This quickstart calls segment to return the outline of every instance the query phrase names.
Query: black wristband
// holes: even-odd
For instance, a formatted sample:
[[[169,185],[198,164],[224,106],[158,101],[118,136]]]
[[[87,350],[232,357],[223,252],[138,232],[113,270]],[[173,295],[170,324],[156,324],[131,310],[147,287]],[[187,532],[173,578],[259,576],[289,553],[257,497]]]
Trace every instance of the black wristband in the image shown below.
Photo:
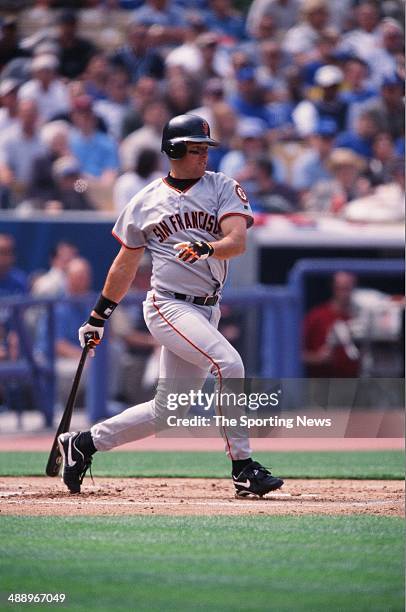
[[[105,321],[104,319],[100,319],[90,315],[90,316],[87,322],[88,323],[93,326],[96,327],[100,327],[100,328],[104,327]]]
[[[107,320],[111,315],[117,306],[118,304],[113,301],[106,298],[101,294],[93,310],[100,316],[104,319]]]

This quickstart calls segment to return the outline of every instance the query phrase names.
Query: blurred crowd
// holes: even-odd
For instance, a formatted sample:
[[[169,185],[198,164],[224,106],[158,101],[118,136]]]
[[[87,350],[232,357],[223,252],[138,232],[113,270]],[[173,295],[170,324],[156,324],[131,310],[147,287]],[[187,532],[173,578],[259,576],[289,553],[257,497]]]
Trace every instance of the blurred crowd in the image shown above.
[[[0,17],[0,207],[29,213],[33,211],[90,210],[121,211],[134,193],[169,169],[160,149],[162,128],[169,118],[180,113],[198,113],[208,121],[221,147],[210,150],[209,170],[225,172],[243,184],[255,212],[282,214],[310,211],[355,219],[397,221],[403,218],[404,174],[404,4],[402,0],[260,0],[249,2],[225,0],[89,0],[66,2],[48,0],[26,1],[11,2]]]
[[[404,0],[156,0],[12,0],[2,0],[0,10],[0,209],[28,216],[38,210],[57,215],[61,211],[107,211],[118,214],[138,190],[169,171],[166,157],[161,154],[161,130],[170,117],[188,112],[204,116],[220,146],[209,151],[209,170],[222,172],[242,183],[256,214],[329,215],[356,221],[399,221],[404,219]],[[50,256],[49,268],[29,278],[15,266],[16,246],[12,235],[0,234],[0,297],[17,295],[59,299],[55,337],[55,351],[60,397],[64,397],[80,354],[76,334],[87,314],[92,296],[92,269],[73,243],[59,242]],[[349,319],[347,298],[354,288],[354,278],[340,274],[333,282],[333,299],[306,319],[303,360],[309,370],[350,368],[350,376],[359,374],[360,360],[343,327]],[[111,394],[120,401],[131,402],[134,391],[148,395],[157,375],[157,347],[146,329],[138,306],[119,306],[110,333],[120,359],[113,358]],[[17,360],[21,351],[12,316],[6,305],[0,309],[0,360]],[[34,309],[30,320],[35,354],[46,356],[49,325],[44,311]],[[222,333],[235,345],[242,342],[239,312],[224,309]],[[0,387],[0,405],[17,406],[28,405],[12,378]],[[150,261],[145,259],[132,289],[145,292],[149,285]]]

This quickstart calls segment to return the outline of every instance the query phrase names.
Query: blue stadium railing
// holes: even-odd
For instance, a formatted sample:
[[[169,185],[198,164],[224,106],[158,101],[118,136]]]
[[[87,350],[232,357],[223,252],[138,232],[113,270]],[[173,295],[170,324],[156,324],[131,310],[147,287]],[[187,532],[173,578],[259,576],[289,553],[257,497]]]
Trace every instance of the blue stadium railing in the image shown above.
[[[249,326],[246,347],[248,354],[244,356],[248,364],[256,364],[247,369],[247,375],[265,378],[299,378],[304,374],[301,359],[301,323],[303,319],[307,278],[317,275],[329,275],[340,270],[352,271],[362,279],[362,275],[389,277],[401,277],[405,274],[403,260],[319,259],[297,261],[291,272],[286,286],[267,286],[259,285],[248,288],[226,290],[222,301],[248,315],[254,313],[254,327]],[[55,300],[40,300],[17,298],[0,300],[0,313],[9,310],[8,320],[19,336],[21,356],[17,361],[0,360],[0,383],[6,384],[10,379],[30,382],[33,387],[36,406],[43,414],[46,425],[52,425],[55,405]],[[97,349],[95,358],[90,360],[88,383],[86,387],[86,403],[88,419],[92,422],[107,416],[109,356],[109,326],[106,326],[105,339]],[[41,307],[47,311],[48,325],[45,354],[36,352],[33,334],[27,329],[24,312],[33,307]],[[142,305],[143,293],[128,295],[125,299],[125,303]],[[93,302],[93,297],[85,299],[89,307]]]

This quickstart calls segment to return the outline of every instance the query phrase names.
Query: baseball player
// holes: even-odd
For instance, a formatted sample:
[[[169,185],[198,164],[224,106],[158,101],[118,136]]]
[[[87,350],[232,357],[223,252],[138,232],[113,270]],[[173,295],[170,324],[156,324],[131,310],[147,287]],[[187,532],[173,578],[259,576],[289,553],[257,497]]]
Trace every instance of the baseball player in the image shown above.
[[[88,320],[78,329],[81,346],[85,346],[85,334],[92,333],[97,343],[101,341],[105,323],[128,290],[136,273],[145,249],[149,249],[153,264],[151,287],[144,302],[144,318],[152,335],[162,347],[160,361],[160,381],[170,381],[170,390],[184,390],[191,380],[194,386],[202,386],[209,372],[213,374],[221,394],[231,380],[243,381],[244,367],[240,356],[217,329],[220,316],[219,302],[227,274],[228,260],[245,252],[246,230],[254,223],[251,209],[244,191],[238,183],[223,174],[207,171],[208,147],[219,145],[211,138],[209,124],[199,116],[185,114],[172,118],[163,129],[162,150],[169,158],[170,170],[168,176],[153,181],[134,196],[120,215],[113,229],[113,234],[122,246],[109,271],[102,292]],[[129,408],[118,415],[96,424],[89,431],[64,433],[59,438],[59,446],[64,461],[63,480],[71,493],[79,493],[84,476],[92,461],[92,455],[150,435],[166,427],[167,410],[165,385],[160,382],[155,396],[152,400]],[[283,480],[274,476],[264,467],[252,459],[248,436],[245,431],[221,427],[227,454],[232,463],[232,480],[238,495],[263,495],[282,486]]]

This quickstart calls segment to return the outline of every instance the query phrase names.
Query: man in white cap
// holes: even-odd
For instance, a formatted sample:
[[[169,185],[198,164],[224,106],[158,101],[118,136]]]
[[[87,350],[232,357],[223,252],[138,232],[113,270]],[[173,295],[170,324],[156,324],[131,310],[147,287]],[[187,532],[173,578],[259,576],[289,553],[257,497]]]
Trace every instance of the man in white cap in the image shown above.
[[[326,65],[321,67],[316,71],[315,78],[315,85],[320,88],[320,99],[316,100],[304,100],[297,105],[292,114],[292,117],[298,134],[302,137],[306,137],[314,132],[319,121],[325,119],[332,120],[336,123],[338,132],[342,131],[346,128],[348,105],[342,98],[340,94],[340,87],[343,81],[344,76],[341,70],[337,66],[331,65]]]
[[[19,99],[33,99],[37,101],[39,113],[39,118],[41,123],[51,120],[55,116],[68,110],[69,106],[69,97],[67,88],[57,75],[58,64],[58,60],[55,55],[47,54],[42,54],[32,59],[31,70],[33,78],[23,85],[20,89],[18,95]]]

